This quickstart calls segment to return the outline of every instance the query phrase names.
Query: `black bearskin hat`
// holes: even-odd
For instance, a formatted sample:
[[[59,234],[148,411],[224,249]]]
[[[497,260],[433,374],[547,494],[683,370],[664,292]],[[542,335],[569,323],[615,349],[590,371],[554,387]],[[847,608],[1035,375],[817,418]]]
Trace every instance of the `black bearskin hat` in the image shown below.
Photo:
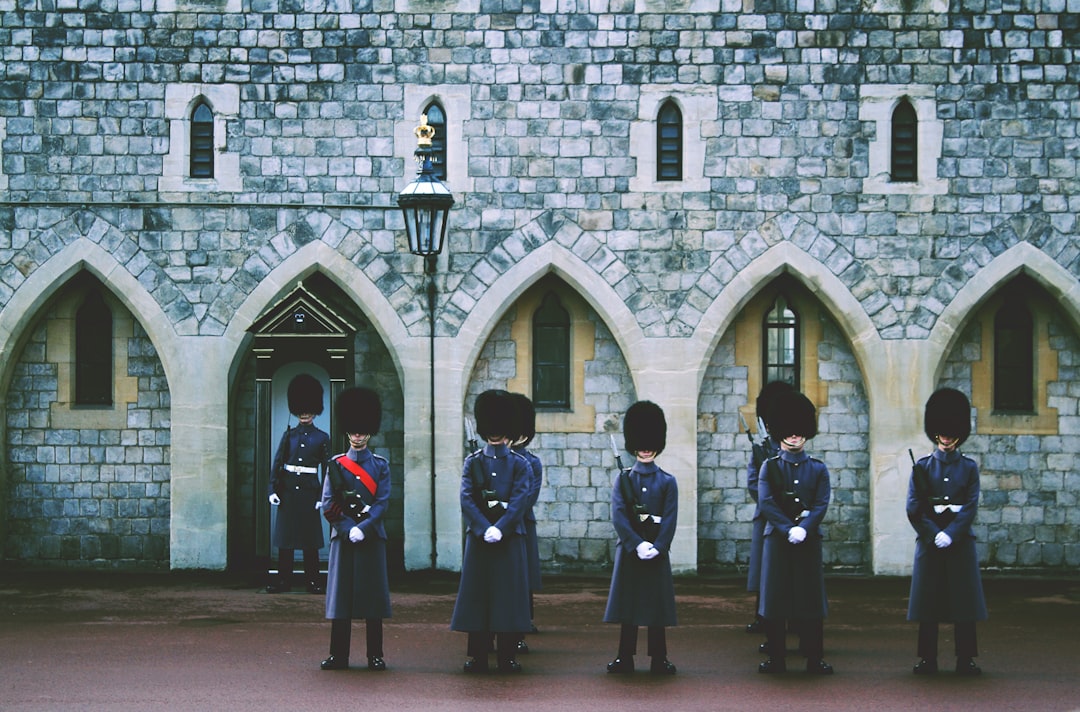
[[[497,436],[512,438],[518,433],[519,427],[517,423],[515,404],[510,393],[504,390],[496,390],[492,389],[483,392],[476,397],[474,404],[474,412],[477,434],[484,440]]]
[[[662,452],[666,446],[667,425],[663,410],[657,405],[650,401],[638,401],[630,406],[624,417],[623,427],[624,433],[624,448],[632,454],[641,451],[650,451],[658,454]]]
[[[793,389],[789,391],[778,393],[771,401],[769,409],[769,415],[766,419],[771,435],[778,439],[783,439],[792,435],[798,435],[810,439],[817,435],[817,419],[815,406],[805,395]]]
[[[971,430],[970,402],[965,394],[952,388],[941,388],[934,392],[925,403],[924,422],[925,432],[932,442],[936,442],[935,436],[944,435],[957,438],[960,445],[970,436]]]
[[[780,393],[791,393],[794,389],[792,385],[785,381],[770,381],[761,390],[756,400],[755,406],[756,416],[765,422],[766,431],[770,429],[770,407],[772,402]]]
[[[337,398],[335,408],[338,429],[346,435],[350,433],[357,434],[373,435],[379,432],[381,424],[381,401],[377,393],[369,388],[354,387],[343,390]]]
[[[304,413],[318,415],[323,412],[323,388],[320,382],[312,376],[307,374],[299,374],[290,381],[287,390],[287,400],[290,413],[297,416]]]
[[[533,439],[536,433],[535,423],[536,419],[535,409],[531,400],[523,394],[519,393],[511,393],[511,397],[514,403],[516,417],[515,421],[517,425],[515,436],[512,440],[516,440],[524,437],[525,439],[521,446],[527,446]]]

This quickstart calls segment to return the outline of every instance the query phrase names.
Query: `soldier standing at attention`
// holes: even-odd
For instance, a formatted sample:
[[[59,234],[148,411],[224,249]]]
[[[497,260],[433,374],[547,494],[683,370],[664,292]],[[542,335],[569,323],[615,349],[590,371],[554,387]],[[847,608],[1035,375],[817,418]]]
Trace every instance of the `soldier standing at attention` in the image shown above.
[[[765,524],[765,518],[760,508],[758,481],[760,469],[766,460],[778,455],[780,448],[777,442],[769,433],[769,424],[768,420],[770,403],[779,393],[792,391],[793,387],[785,381],[772,381],[765,385],[756,399],[755,409],[758,422],[763,428],[759,435],[762,441],[753,444],[751,457],[747,469],[747,489],[755,505],[752,523],[752,533],[747,582],[747,590],[756,594],[754,610],[755,620],[746,626],[746,632],[751,634],[764,632],[763,621],[758,611],[760,606],[760,592],[761,564]],[[763,643],[759,648],[759,652],[767,652],[767,645]]]
[[[919,622],[917,654],[921,659],[914,667],[914,674],[932,674],[938,671],[937,652],[939,622],[953,622],[955,630],[956,674],[966,676],[982,674],[973,659],[977,656],[976,622],[986,620],[988,616],[981,583],[975,540],[971,528],[977,513],[980,490],[980,478],[977,464],[957,450],[970,434],[970,404],[966,395],[954,389],[944,388],[934,392],[926,402],[924,416],[924,432],[935,445],[934,451],[914,464],[907,497],[906,513],[917,535],[907,620]]]
[[[813,674],[833,674],[833,667],[823,660],[823,619],[828,613],[823,571],[821,523],[827,511],[831,495],[829,473],[825,464],[805,453],[805,442],[817,434],[816,410],[810,400],[803,394],[794,391],[777,395],[770,408],[770,432],[780,440],[781,454],[766,461],[759,473],[759,504],[766,519],[762,569],[760,613],[764,620],[769,658],[759,665],[759,673],[786,673],[786,622],[792,621],[800,635],[800,649],[807,659],[806,672]]]
[[[391,476],[388,460],[373,453],[368,446],[370,437],[378,432],[381,424],[381,403],[377,394],[368,388],[349,388],[339,394],[335,407],[338,427],[348,436],[349,451],[332,459],[324,484],[322,496],[323,512],[332,527],[325,617],[332,621],[329,657],[321,662],[322,670],[339,670],[348,668],[352,619],[366,619],[367,668],[374,671],[386,670],[383,647],[383,619],[391,616],[386,556],[386,533],[383,521],[390,500]]]
[[[667,658],[666,627],[677,625],[674,589],[669,552],[676,528],[678,509],[678,491],[675,477],[658,467],[654,460],[666,447],[666,420],[661,407],[649,401],[639,401],[630,406],[624,417],[624,448],[636,457],[630,470],[619,473],[612,491],[612,521],[618,537],[608,601],[603,622],[622,624],[617,655],[606,667],[609,674],[633,673],[639,626],[648,626],[648,654],[651,658],[650,670],[653,674],[674,675],[677,668]]]
[[[524,518],[529,502],[532,472],[526,459],[511,450],[509,438],[518,432],[514,402],[509,393],[502,390],[487,390],[477,397],[474,406],[477,432],[486,443],[482,449],[469,455],[464,462],[460,493],[460,503],[466,530],[459,589],[451,621],[451,630],[467,632],[467,660],[464,666],[465,673],[483,673],[489,670],[488,657],[491,635],[495,633],[499,673],[518,673],[522,669],[516,658],[517,644],[530,627],[528,565]]]
[[[298,417],[299,423],[284,433],[275,456],[271,474],[268,498],[271,505],[278,508],[270,541],[278,550],[278,577],[264,588],[267,594],[291,591],[295,548],[303,551],[304,571],[308,592],[318,594],[326,592],[319,580],[319,551],[324,545],[322,522],[319,514],[321,485],[319,471],[322,466],[324,477],[330,452],[330,436],[312,423],[315,417],[323,412],[323,388],[319,381],[307,374],[299,374],[290,381],[287,391],[287,399],[290,413]]]
[[[527,509],[524,516],[528,565],[530,621],[534,621],[534,593],[542,589],[536,519],[534,510],[542,487],[543,467],[540,458],[526,448],[536,435],[536,413],[532,402],[525,394],[513,393],[519,433],[515,437],[511,445],[513,451],[525,458],[531,467],[532,476]],[[529,653],[529,648],[523,638],[518,644],[517,653]],[[536,632],[535,624],[531,622],[529,632]]]

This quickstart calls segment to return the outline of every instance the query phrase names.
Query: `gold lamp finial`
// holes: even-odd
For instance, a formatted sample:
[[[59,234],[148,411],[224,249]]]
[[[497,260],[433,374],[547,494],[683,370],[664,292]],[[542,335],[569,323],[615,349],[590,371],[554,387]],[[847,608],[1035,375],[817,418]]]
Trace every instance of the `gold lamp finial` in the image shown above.
[[[420,121],[420,125],[414,129],[414,134],[417,139],[417,143],[418,147],[430,147],[432,144],[432,140],[435,134],[435,128],[429,125],[427,121],[427,114],[422,114]]]

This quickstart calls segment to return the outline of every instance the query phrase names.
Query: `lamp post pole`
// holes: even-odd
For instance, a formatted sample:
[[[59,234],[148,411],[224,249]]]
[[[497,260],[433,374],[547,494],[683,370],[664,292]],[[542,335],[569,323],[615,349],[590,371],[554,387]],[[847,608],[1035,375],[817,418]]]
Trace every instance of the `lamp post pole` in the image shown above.
[[[437,267],[437,256],[441,251],[445,238],[449,211],[454,203],[454,197],[435,175],[432,160],[432,140],[436,130],[428,124],[426,114],[414,132],[418,145],[414,156],[419,168],[417,176],[398,196],[397,201],[402,210],[411,254],[425,257],[424,270],[427,281],[427,302],[429,322],[429,389],[430,393],[429,412],[430,441],[431,569],[437,569],[437,540],[436,517],[437,501],[436,474],[435,359],[435,316],[437,297],[435,278]]]

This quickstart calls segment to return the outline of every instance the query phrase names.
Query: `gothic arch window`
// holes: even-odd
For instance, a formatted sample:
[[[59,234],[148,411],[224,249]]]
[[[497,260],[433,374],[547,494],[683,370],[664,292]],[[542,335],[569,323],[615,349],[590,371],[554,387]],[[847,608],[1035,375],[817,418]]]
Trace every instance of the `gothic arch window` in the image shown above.
[[[899,102],[893,112],[892,120],[891,155],[891,181],[896,182],[916,182],[918,178],[918,124],[916,111],[910,102],[905,98]]]
[[[195,106],[191,116],[190,147],[190,178],[214,178],[214,119],[213,112],[205,101],[201,101]]]
[[[435,133],[432,139],[432,161],[436,176],[442,181],[447,181],[447,119],[445,111],[438,103],[433,101],[429,104],[425,110],[428,125],[435,129]]]
[[[99,291],[89,293],[84,303],[78,308],[75,318],[75,404],[87,406],[108,406],[113,404],[113,316]]]
[[[554,292],[547,292],[533,316],[532,325],[533,362],[532,367],[533,402],[537,409],[560,410],[570,409],[571,373],[570,315]]]
[[[1035,373],[1034,366],[1035,338],[1032,315],[1022,300],[1007,300],[994,316],[993,329],[994,348],[993,369],[993,410],[997,412],[1029,413],[1035,411]]]
[[[682,155],[683,139],[682,113],[673,100],[667,100],[660,107],[657,117],[657,160],[657,181],[678,181],[682,179],[683,171],[683,159]]]
[[[786,381],[799,390],[800,384],[799,322],[798,314],[793,310],[787,297],[781,292],[766,313],[763,323],[763,347],[764,357],[762,361],[762,383],[768,383],[772,381]]]

